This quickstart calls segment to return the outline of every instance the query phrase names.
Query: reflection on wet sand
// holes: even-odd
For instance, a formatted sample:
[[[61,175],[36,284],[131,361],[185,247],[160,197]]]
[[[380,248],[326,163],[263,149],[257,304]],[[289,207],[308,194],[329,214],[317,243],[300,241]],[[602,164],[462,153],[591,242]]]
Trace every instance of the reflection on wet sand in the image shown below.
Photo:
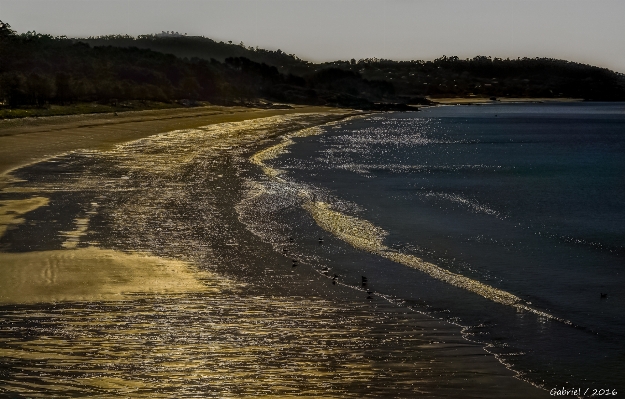
[[[187,295],[119,302],[64,304],[53,308],[21,307],[5,310],[0,325],[3,342],[0,352],[2,368],[11,372],[0,375],[0,391],[18,393],[28,397],[73,396],[116,397],[310,397],[340,398],[345,397],[446,397],[463,390],[467,397],[475,396],[472,387],[479,383],[493,391],[477,397],[494,397],[519,383],[504,374],[483,373],[484,366],[489,360],[484,352],[480,356],[473,346],[465,343],[450,330],[431,332],[436,323],[417,322],[391,310],[373,315],[368,304],[331,302],[316,298],[245,296],[218,293],[209,295]],[[471,368],[458,359],[472,358]]]
[[[366,333],[368,329],[356,315],[326,303],[314,303],[304,299],[245,297],[212,295],[179,297],[169,299],[68,306],[52,311],[32,309],[8,315],[13,319],[50,318],[50,323],[30,329],[31,338],[25,342],[17,336],[0,350],[0,355],[16,369],[22,369],[15,381],[5,381],[5,389],[30,395],[44,388],[77,395],[152,397],[169,397],[173,394],[189,397],[229,397],[243,395],[278,396],[308,392],[309,398],[333,389],[338,397],[341,391],[365,384],[372,376],[371,366],[361,355],[371,343]],[[45,376],[32,375],[35,370]],[[3,323],[2,328],[6,331],[8,325]]]
[[[19,200],[8,200],[0,201],[0,237],[2,237],[10,226],[19,224],[24,222],[24,219],[19,217],[40,207],[47,205],[49,200],[44,197],[33,197]]]

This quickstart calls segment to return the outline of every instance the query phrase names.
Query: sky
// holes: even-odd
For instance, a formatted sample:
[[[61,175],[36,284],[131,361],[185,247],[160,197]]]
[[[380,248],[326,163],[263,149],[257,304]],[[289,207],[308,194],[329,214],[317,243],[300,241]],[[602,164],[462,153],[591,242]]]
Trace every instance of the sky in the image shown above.
[[[570,60],[599,66],[625,73],[625,0],[0,0],[0,20],[8,23],[18,32],[35,31],[42,33],[80,37],[114,34],[134,35],[172,31],[238,43],[242,41],[245,45],[283,51],[314,62],[368,58],[382,58],[400,60],[430,60],[446,55],[470,58],[479,55],[505,58],[530,57],[546,57]]]

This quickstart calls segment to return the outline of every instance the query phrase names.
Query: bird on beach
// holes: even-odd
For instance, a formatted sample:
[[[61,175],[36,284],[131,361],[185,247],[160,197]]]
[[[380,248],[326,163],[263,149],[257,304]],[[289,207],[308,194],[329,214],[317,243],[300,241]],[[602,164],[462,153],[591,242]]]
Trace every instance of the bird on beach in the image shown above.
[[[319,244],[323,244],[323,240],[324,241],[322,237],[319,237],[319,241],[318,239]]]
[[[603,298],[607,298],[608,294],[606,293],[600,293],[600,298],[605,299]]]
[[[363,276],[361,276],[361,278],[362,286],[365,287],[367,286],[368,281],[367,277]]]

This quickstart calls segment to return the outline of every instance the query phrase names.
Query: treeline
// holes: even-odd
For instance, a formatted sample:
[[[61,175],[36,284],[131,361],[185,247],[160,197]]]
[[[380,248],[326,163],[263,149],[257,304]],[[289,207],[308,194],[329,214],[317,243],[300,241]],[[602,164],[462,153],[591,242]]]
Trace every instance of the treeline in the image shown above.
[[[244,57],[253,61],[275,66],[282,74],[304,76],[329,68],[336,68],[357,73],[365,79],[386,82],[393,85],[396,95],[395,101],[417,102],[423,96],[435,96],[538,97],[569,97],[593,100],[625,100],[625,77],[608,69],[562,60],[547,58],[529,58],[507,59],[478,56],[471,59],[461,59],[457,57],[442,57],[432,61],[398,61],[375,59],[354,60],[315,64],[301,60],[297,56],[279,51],[272,51],[249,47],[239,44],[218,42],[202,37],[164,37],[153,35],[134,37],[117,35],[83,39],[92,44],[126,47],[136,46],[173,54],[182,57],[214,58],[220,60],[232,57]]]
[[[427,103],[423,96],[572,97],[594,100],[625,100],[625,79],[623,75],[601,68],[554,59],[528,59],[506,60],[484,57],[462,60],[455,57],[443,57],[433,61],[354,60],[320,64],[313,64],[279,51],[270,51],[193,37],[117,36],[83,39],[72,39],[29,32],[18,34],[0,20],[0,104],[12,108],[83,102],[114,103],[133,100],[162,102],[205,101],[217,104],[253,103],[260,98],[276,102],[386,109],[402,109],[396,103]]]
[[[230,57],[221,62],[214,59],[185,58],[137,47],[92,46],[81,41],[34,33],[16,34],[7,23],[0,23],[0,100],[10,107],[39,106],[51,103],[62,104],[93,101],[112,102],[135,100],[146,100],[166,102],[187,100],[191,102],[201,100],[219,104],[228,104],[254,101],[258,98],[304,104],[322,104],[343,106],[372,107],[376,101],[384,101],[386,96],[393,96],[393,85],[363,79],[358,73],[331,68],[310,74],[304,77],[282,73],[274,66],[256,62],[243,57]]]
[[[136,47],[142,49],[147,49],[168,54],[172,54],[180,58],[199,58],[208,60],[213,59],[224,63],[226,58],[241,57],[247,58],[255,62],[276,66],[280,72],[285,73],[291,72],[302,75],[313,70],[314,64],[300,59],[294,54],[288,54],[280,50],[273,51],[251,46],[245,46],[243,42],[236,44],[232,42],[215,41],[209,38],[198,36],[170,35],[149,34],[135,37],[127,35],[110,35],[77,39],[94,47],[104,46],[125,47]]]
[[[324,67],[337,67],[358,72],[368,79],[385,79],[392,81],[399,95],[448,96],[471,96],[540,97],[555,98],[559,97],[580,98],[591,100],[625,100],[625,75],[601,68],[568,61],[546,58],[532,58],[504,59],[478,56],[471,59],[460,59],[456,57],[442,57],[433,61],[399,61],[370,59],[357,61],[326,63]]]
[[[544,58],[530,58],[506,59],[478,56],[471,59],[444,56],[432,61],[398,61],[379,59],[365,59],[315,64],[301,60],[297,56],[279,51],[272,51],[221,42],[202,37],[160,37],[156,34],[136,37],[126,36],[110,36],[86,39],[88,43],[102,45],[107,44],[120,47],[136,46],[173,54],[182,57],[214,58],[220,60],[232,57],[242,57],[276,67],[281,73],[302,76],[306,76],[325,69],[334,68],[357,73],[365,79],[373,81],[383,81],[393,85],[396,96],[395,101],[416,101],[425,96],[437,96],[536,97],[568,97],[592,100],[625,100],[625,76],[607,69],[563,60]]]

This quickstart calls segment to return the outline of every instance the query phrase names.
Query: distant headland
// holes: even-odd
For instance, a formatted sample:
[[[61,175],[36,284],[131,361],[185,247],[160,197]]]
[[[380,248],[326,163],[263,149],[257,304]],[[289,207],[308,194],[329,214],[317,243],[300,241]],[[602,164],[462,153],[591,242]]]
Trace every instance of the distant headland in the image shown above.
[[[595,101],[625,101],[625,75],[603,68],[568,61],[546,58],[505,59],[477,56],[471,59],[444,56],[431,61],[397,61],[374,58],[314,64],[278,50],[274,51],[173,32],[137,36],[119,35],[82,38],[55,37],[34,32],[16,33],[7,22],[0,22],[0,118],[78,113],[105,112],[200,105],[207,103],[221,105],[246,105],[258,107],[285,107],[279,104],[321,105],[374,110],[415,110],[415,106],[430,104],[438,98],[448,98],[487,100],[506,98],[522,99],[539,98],[550,100],[572,98]]]

